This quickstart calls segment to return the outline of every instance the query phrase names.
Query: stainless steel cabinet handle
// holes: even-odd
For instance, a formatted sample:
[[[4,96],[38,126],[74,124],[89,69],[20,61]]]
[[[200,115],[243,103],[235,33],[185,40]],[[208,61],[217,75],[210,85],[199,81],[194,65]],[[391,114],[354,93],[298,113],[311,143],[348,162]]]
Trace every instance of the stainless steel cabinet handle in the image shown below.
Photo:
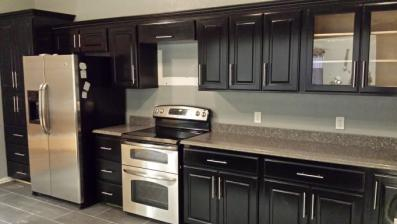
[[[14,155],[22,157],[25,157],[25,154],[19,153],[14,153]]]
[[[113,196],[113,193],[105,192],[101,192],[102,195],[111,196]]]
[[[15,75],[14,79],[15,83],[15,88],[18,89],[18,80],[17,73],[18,72],[14,71],[14,77]]]
[[[228,163],[226,161],[222,161],[210,159],[207,159],[206,161],[211,163],[224,164],[226,165]]]
[[[73,34],[73,47],[76,48],[76,34]]]
[[[233,77],[233,70],[232,72],[233,68],[233,64],[229,64],[229,86],[232,86],[233,82],[232,77],[233,79],[232,75]]]
[[[24,135],[13,133],[12,135],[15,137],[23,138],[24,136]]]
[[[365,80],[366,66],[366,61],[362,61],[362,72],[361,83],[361,87],[364,88],[365,86]]]
[[[110,174],[114,172],[110,170],[101,169],[100,171],[104,173],[109,173]]]
[[[201,82],[202,70],[202,66],[200,63],[198,66],[198,84],[201,85],[202,83]]]
[[[163,176],[159,176],[149,175],[145,173],[133,171],[125,169],[123,169],[124,172],[131,175],[139,176],[144,178],[155,179],[165,181],[175,182],[178,179],[174,178],[170,178]]]
[[[378,186],[378,181],[375,181],[374,193],[373,204],[373,210],[376,210],[377,206],[377,202]]]
[[[297,176],[301,176],[306,177],[320,179],[324,179],[324,176],[318,175],[307,174],[302,172],[300,172],[296,173]]]
[[[316,195],[312,194],[311,199],[311,220],[314,220],[314,212],[315,200],[315,196]]]
[[[135,67],[132,63],[131,68],[131,75],[132,85],[135,85]]]
[[[214,190],[215,186],[215,178],[213,175],[211,178],[211,196],[213,200],[215,197],[215,188]]]
[[[267,82],[267,63],[265,63],[267,62],[263,63],[263,76],[262,85],[265,86],[266,86]]]
[[[353,61],[353,65],[352,80],[352,85],[354,89],[356,86],[356,78],[357,74],[356,76],[357,61]]]
[[[18,171],[17,170],[16,174],[21,174],[19,175],[27,176],[27,173]]]
[[[19,96],[16,96],[16,112],[19,113]]]
[[[303,192],[303,200],[302,213],[302,217],[305,218],[306,216],[306,192]]]
[[[218,200],[220,200],[222,196],[221,189],[221,183],[222,185],[221,181],[222,183],[221,177],[218,177]]]
[[[172,38],[175,36],[169,35],[158,35],[160,36],[155,36],[156,39],[167,39]]]
[[[13,96],[13,111],[15,114],[16,110],[16,103],[15,96]]]
[[[12,88],[15,88],[15,84],[14,75],[14,71],[11,72],[12,84]]]
[[[102,150],[111,151],[112,149],[113,148],[107,147],[105,147],[101,146],[100,149]]]
[[[81,47],[81,36],[82,35],[78,34],[78,43],[80,49]]]

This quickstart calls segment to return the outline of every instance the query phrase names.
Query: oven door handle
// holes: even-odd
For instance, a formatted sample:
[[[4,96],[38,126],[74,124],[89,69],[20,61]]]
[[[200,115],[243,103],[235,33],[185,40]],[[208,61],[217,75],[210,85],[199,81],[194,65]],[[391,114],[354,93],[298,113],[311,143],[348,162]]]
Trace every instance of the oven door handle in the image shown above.
[[[155,179],[165,181],[174,182],[178,179],[174,178],[170,178],[162,176],[153,175],[149,175],[145,173],[141,172],[133,171],[127,169],[123,169],[124,172],[128,174],[142,177],[151,179]]]
[[[133,147],[141,149],[153,149],[170,150],[175,151],[177,150],[177,146],[173,145],[162,145],[152,144],[144,143],[128,142],[124,142],[126,143],[125,145],[129,147]]]

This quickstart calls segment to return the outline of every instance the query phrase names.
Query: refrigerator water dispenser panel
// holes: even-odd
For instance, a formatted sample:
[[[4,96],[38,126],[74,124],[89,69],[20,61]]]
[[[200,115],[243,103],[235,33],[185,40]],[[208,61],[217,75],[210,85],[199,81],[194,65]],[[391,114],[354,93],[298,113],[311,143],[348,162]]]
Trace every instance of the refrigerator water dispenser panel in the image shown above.
[[[28,109],[29,123],[36,124],[40,124],[39,113],[39,104],[38,91],[27,91],[28,101]]]

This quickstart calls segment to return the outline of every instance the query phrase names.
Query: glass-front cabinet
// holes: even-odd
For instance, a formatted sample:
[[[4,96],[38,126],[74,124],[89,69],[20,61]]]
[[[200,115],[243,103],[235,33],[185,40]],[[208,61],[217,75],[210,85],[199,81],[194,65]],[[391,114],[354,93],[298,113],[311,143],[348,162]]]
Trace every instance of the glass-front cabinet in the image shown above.
[[[360,48],[360,26],[361,10],[358,8],[348,8],[348,9],[325,11],[308,11],[306,18],[306,34],[307,40],[305,89],[308,91],[331,91],[352,92],[357,91],[357,86],[358,68]]]
[[[387,6],[367,7],[364,10],[362,41],[360,89],[361,92],[368,92],[397,93],[397,7],[386,5]]]

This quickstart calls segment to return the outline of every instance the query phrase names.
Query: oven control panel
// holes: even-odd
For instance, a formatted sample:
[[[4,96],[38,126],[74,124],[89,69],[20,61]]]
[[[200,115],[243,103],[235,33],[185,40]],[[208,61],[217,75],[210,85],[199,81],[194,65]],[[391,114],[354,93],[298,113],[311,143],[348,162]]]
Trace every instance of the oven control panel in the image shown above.
[[[153,117],[158,118],[169,118],[187,120],[207,121],[210,117],[210,110],[203,108],[187,106],[171,105],[159,105],[161,106],[156,106],[153,111]]]

